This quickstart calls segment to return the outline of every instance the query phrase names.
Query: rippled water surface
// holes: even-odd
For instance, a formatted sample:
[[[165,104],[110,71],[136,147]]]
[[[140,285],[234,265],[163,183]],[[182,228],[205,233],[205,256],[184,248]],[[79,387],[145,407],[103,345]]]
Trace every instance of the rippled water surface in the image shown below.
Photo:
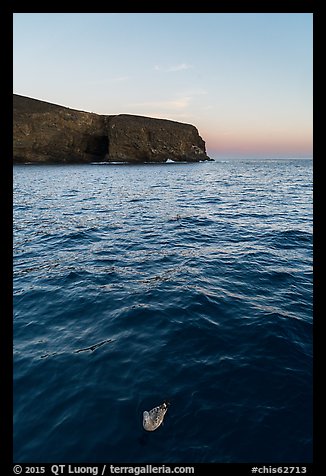
[[[232,160],[200,164],[128,165],[14,166],[14,454],[15,462],[271,462],[309,462],[312,458],[312,162],[308,160]],[[163,424],[152,434],[142,429],[142,412],[162,403],[165,398],[171,402]]]

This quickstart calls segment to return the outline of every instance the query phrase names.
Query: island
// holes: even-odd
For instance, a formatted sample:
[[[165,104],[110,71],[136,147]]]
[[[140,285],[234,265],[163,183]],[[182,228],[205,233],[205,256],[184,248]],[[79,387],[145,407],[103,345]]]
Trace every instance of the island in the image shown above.
[[[206,154],[205,142],[200,136],[195,126],[174,121],[126,114],[112,115],[103,115],[75,110],[62,106],[15,94],[13,98],[13,163],[58,163],[62,164],[103,162],[114,163],[135,163],[196,162],[212,160]]]

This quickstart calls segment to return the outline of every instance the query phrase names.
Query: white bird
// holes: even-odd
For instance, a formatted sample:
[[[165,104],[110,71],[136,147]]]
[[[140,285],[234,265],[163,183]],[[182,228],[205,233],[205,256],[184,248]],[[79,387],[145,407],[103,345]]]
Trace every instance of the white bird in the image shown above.
[[[161,424],[168,409],[169,403],[169,402],[164,401],[162,404],[154,408],[148,412],[149,411],[144,411],[143,414],[143,426],[146,431],[153,431],[157,429]]]

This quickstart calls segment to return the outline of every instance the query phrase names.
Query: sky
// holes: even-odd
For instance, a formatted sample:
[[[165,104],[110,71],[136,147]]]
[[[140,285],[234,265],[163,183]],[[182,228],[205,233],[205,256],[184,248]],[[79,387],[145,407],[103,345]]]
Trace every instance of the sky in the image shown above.
[[[213,158],[238,157],[312,157],[312,55],[313,51],[312,34],[313,13],[40,13],[15,13],[13,21],[13,89],[14,93],[81,110],[103,114],[131,114],[162,118],[194,124],[205,141],[208,155]]]

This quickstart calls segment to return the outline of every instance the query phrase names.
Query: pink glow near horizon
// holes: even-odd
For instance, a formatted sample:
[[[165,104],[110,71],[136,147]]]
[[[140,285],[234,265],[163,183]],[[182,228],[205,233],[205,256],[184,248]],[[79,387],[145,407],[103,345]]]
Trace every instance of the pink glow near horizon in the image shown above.
[[[289,157],[312,157],[313,153],[313,142],[312,133],[307,133],[307,131],[301,131],[301,134],[289,133],[262,133],[258,130],[247,135],[234,131],[234,133],[225,135],[217,131],[213,135],[211,131],[207,133],[203,130],[201,134],[206,143],[206,148],[208,153],[219,155],[223,154],[230,155],[250,155],[250,154],[262,156],[267,155]]]

